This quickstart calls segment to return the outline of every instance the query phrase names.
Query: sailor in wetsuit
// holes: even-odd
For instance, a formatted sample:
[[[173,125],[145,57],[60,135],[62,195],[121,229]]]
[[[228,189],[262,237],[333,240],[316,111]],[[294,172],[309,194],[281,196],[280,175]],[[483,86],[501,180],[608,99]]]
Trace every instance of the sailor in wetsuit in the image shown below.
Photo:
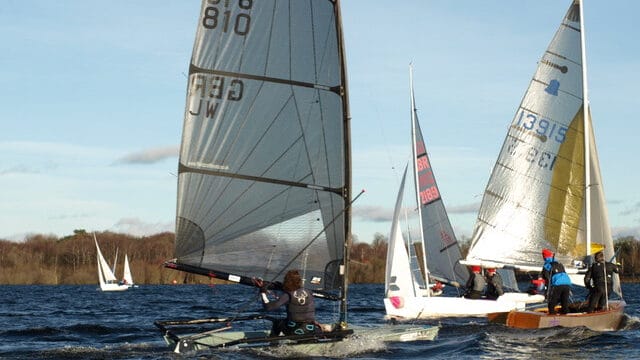
[[[285,276],[283,286],[283,293],[275,300],[271,301],[268,297],[266,288],[263,287],[261,280],[255,280],[256,284],[260,287],[261,297],[266,311],[274,311],[284,305],[287,305],[287,317],[284,319],[275,320],[271,332],[271,336],[279,336],[282,332],[286,335],[300,335],[319,332],[320,330],[315,320],[315,308],[314,299],[312,293],[302,287],[302,278],[297,270],[289,270]]]
[[[619,267],[615,264],[609,262],[605,262],[604,253],[600,251],[595,254],[595,262],[589,268],[585,275],[584,280],[585,286],[589,290],[588,307],[587,312],[591,313],[597,310],[605,310],[608,295],[611,293],[613,284],[613,273],[619,273]]]

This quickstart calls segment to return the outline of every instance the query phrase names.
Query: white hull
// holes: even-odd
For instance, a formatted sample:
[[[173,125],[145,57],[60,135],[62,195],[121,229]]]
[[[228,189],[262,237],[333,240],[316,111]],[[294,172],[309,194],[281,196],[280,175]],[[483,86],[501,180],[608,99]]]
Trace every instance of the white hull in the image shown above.
[[[103,291],[124,291],[128,289],[129,287],[128,285],[115,283],[113,284],[101,283],[99,288]]]
[[[389,298],[384,299],[387,318],[401,319],[428,319],[448,317],[485,317],[488,313],[499,312],[507,312],[513,310],[524,310],[527,304],[544,301],[543,295],[529,295],[525,293],[506,293],[496,300],[476,299],[469,299],[461,297],[421,297],[405,298],[400,307],[395,307]]]

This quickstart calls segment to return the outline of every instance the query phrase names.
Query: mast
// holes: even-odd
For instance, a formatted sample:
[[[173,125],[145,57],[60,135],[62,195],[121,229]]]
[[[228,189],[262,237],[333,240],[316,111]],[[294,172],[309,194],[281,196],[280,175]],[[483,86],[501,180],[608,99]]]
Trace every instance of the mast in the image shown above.
[[[590,189],[591,185],[590,166],[590,139],[591,133],[589,113],[588,89],[587,82],[587,67],[585,45],[585,32],[582,0],[575,0],[575,3],[579,6],[580,28],[581,53],[582,71],[583,97],[584,144],[585,184],[585,219],[586,255],[591,255],[591,239],[592,235],[591,222],[591,193]]]
[[[429,284],[429,280],[427,264],[426,244],[424,243],[424,239],[422,219],[422,204],[419,198],[420,194],[418,172],[416,158],[417,160],[416,145],[416,131],[415,127],[416,119],[415,113],[416,111],[413,84],[413,71],[412,64],[409,65],[410,89],[411,117],[412,156],[413,170],[416,199],[418,213],[420,236],[421,243],[423,251],[422,258],[424,273],[425,286],[428,290]],[[427,297],[431,296],[430,291],[427,291]]]
[[[344,217],[344,235],[343,274],[343,288],[340,303],[340,317],[339,324],[341,328],[347,329],[347,304],[348,284],[351,240],[351,166],[350,121],[351,117],[349,112],[346,60],[340,8],[340,1],[336,0],[334,5],[336,20],[335,24],[338,41],[338,48],[341,66],[342,85],[341,94],[342,98],[343,114],[344,158],[344,179],[343,200],[345,204]]]

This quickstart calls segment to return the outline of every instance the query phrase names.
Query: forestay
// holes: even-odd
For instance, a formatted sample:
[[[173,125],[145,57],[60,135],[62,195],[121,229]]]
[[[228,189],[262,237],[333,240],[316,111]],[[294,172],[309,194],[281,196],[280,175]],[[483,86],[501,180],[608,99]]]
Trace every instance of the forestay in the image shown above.
[[[289,268],[303,269],[307,288],[333,289],[340,285],[338,270],[344,255],[345,234],[349,233],[349,217],[345,210],[350,195],[348,127],[342,47],[337,7],[332,1],[271,0],[263,1],[240,0],[232,2],[203,1],[190,68],[179,168],[176,237],[176,263],[243,276],[275,280]]]

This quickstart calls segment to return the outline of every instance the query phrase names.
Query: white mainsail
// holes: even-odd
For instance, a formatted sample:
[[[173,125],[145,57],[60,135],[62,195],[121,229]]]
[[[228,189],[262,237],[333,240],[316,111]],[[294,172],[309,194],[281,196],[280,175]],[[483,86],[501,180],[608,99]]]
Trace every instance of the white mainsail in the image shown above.
[[[134,285],[134,281],[133,280],[129,262],[127,253],[126,255],[125,253],[124,268],[123,277],[124,283],[130,287]]]
[[[393,301],[401,301],[400,299],[417,297],[421,292],[418,281],[413,274],[404,238],[400,226],[400,217],[402,209],[402,202],[407,169],[405,167],[394,210],[387,254],[385,278],[385,298],[389,298]]]
[[[614,252],[592,124],[588,108],[583,27],[580,1],[574,0],[550,44],[540,60],[536,71],[509,127],[507,135],[486,188],[472,237],[472,243],[467,259],[468,263],[495,263],[530,270],[538,269],[542,266],[541,249],[549,248],[556,252],[556,259],[564,263],[565,267],[574,269],[589,255],[603,247],[607,259],[613,258]]]

